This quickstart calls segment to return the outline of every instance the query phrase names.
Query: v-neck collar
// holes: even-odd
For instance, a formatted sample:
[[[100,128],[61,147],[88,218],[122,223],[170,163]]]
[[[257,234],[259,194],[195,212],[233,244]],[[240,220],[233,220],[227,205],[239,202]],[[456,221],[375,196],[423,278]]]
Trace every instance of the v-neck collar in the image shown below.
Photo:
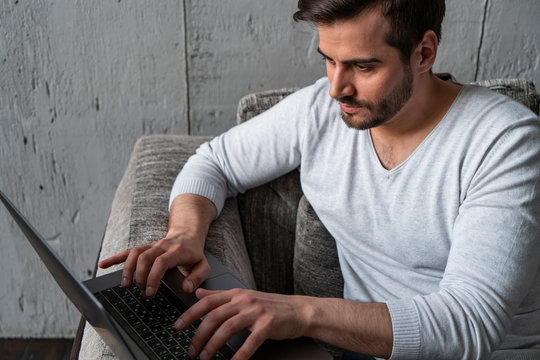
[[[372,161],[375,162],[374,168],[382,174],[389,176],[400,171],[403,168],[420,152],[424,149],[431,140],[439,132],[449,115],[460,101],[465,91],[464,90],[468,86],[463,85],[448,110],[442,118],[437,124],[405,160],[395,167],[391,169],[386,169],[382,164],[379,158],[374,145],[370,130],[365,131],[365,136],[367,136],[370,149],[370,156]]]

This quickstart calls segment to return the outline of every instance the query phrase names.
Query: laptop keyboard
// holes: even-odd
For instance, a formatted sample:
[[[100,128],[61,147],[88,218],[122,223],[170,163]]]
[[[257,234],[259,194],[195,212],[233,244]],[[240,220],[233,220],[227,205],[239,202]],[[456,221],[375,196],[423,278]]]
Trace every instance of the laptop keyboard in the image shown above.
[[[194,359],[187,353],[197,326],[200,324],[200,320],[185,330],[179,331],[174,328],[174,322],[187,308],[185,304],[166,286],[162,282],[156,295],[149,298],[143,296],[135,284],[129,288],[115,287],[109,288],[95,294],[97,298],[105,308],[140,347],[150,359],[171,360],[177,359],[186,360]],[[226,345],[213,358],[219,360],[230,359],[234,353],[231,348]]]

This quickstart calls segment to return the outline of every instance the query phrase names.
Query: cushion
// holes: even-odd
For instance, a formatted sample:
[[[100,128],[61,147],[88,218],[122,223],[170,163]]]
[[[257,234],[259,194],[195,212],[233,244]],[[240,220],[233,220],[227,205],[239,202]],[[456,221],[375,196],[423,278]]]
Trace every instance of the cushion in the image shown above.
[[[524,79],[495,79],[493,80],[489,80],[473,82],[471,84],[483,86],[488,88],[496,92],[510,97],[531,109],[535,114],[539,115],[540,100],[540,96],[536,91],[535,85],[531,82]]]
[[[322,297],[330,297],[343,298],[343,280],[337,254],[336,244],[335,241],[321,222],[306,198],[302,196],[298,208],[296,230],[296,240],[294,251],[294,260],[293,264],[295,293],[298,294]]]
[[[268,183],[248,191],[237,196],[238,205],[246,247],[250,258],[258,290],[277,293],[290,294],[294,293],[293,278],[293,262],[297,209],[299,200],[302,195],[298,170],[294,171]]]
[[[237,124],[244,122],[265,111],[273,106],[299,88],[281,88],[283,89],[270,90],[249,94],[241,98],[238,105],[237,114]]]
[[[238,195],[238,204],[246,246],[254,271],[254,275],[258,290],[277,293],[290,294],[294,293],[293,270],[293,263],[297,209],[299,200],[302,195],[298,170],[294,171],[268,183]],[[266,91],[247,95],[240,100],[237,115],[237,124],[248,120],[271,107],[296,90],[296,88]]]

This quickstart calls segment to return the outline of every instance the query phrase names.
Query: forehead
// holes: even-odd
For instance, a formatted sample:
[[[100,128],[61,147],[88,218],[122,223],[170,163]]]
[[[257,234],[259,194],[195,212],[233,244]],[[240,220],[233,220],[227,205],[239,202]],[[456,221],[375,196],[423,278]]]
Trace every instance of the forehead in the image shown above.
[[[340,20],[331,24],[318,24],[317,27],[319,35],[319,47],[322,52],[335,59],[344,59],[351,56],[355,56],[386,52],[391,51],[392,47],[386,43],[386,37],[391,28],[389,22],[379,11],[373,10],[367,10],[353,18],[344,20]]]

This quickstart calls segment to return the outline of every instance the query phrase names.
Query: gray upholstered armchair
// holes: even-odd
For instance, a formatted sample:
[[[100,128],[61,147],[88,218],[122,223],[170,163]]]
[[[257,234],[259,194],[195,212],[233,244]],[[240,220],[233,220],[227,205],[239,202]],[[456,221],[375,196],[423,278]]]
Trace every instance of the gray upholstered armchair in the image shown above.
[[[220,217],[213,222],[207,241],[206,248],[231,269],[246,283],[263,291],[283,293],[296,293],[328,297],[341,297],[343,284],[334,242],[303,195],[299,183],[298,171],[294,171],[273,181],[228,200]],[[154,135],[142,137],[137,143],[131,157],[128,167],[115,196],[100,255],[101,259],[128,248],[158,240],[165,235],[167,228],[169,193],[177,173],[198,145],[210,138],[172,135]],[[477,83],[512,97],[528,106],[538,114],[540,99],[533,85],[528,81],[504,79]],[[294,90],[284,89],[248,95],[240,101],[238,111],[238,122],[243,122],[272,106]],[[104,355],[112,355],[101,339],[90,326],[85,326],[81,344],[76,341],[73,355],[80,349],[80,359],[102,359]],[[109,272],[119,267],[106,270],[98,270],[98,274]]]

